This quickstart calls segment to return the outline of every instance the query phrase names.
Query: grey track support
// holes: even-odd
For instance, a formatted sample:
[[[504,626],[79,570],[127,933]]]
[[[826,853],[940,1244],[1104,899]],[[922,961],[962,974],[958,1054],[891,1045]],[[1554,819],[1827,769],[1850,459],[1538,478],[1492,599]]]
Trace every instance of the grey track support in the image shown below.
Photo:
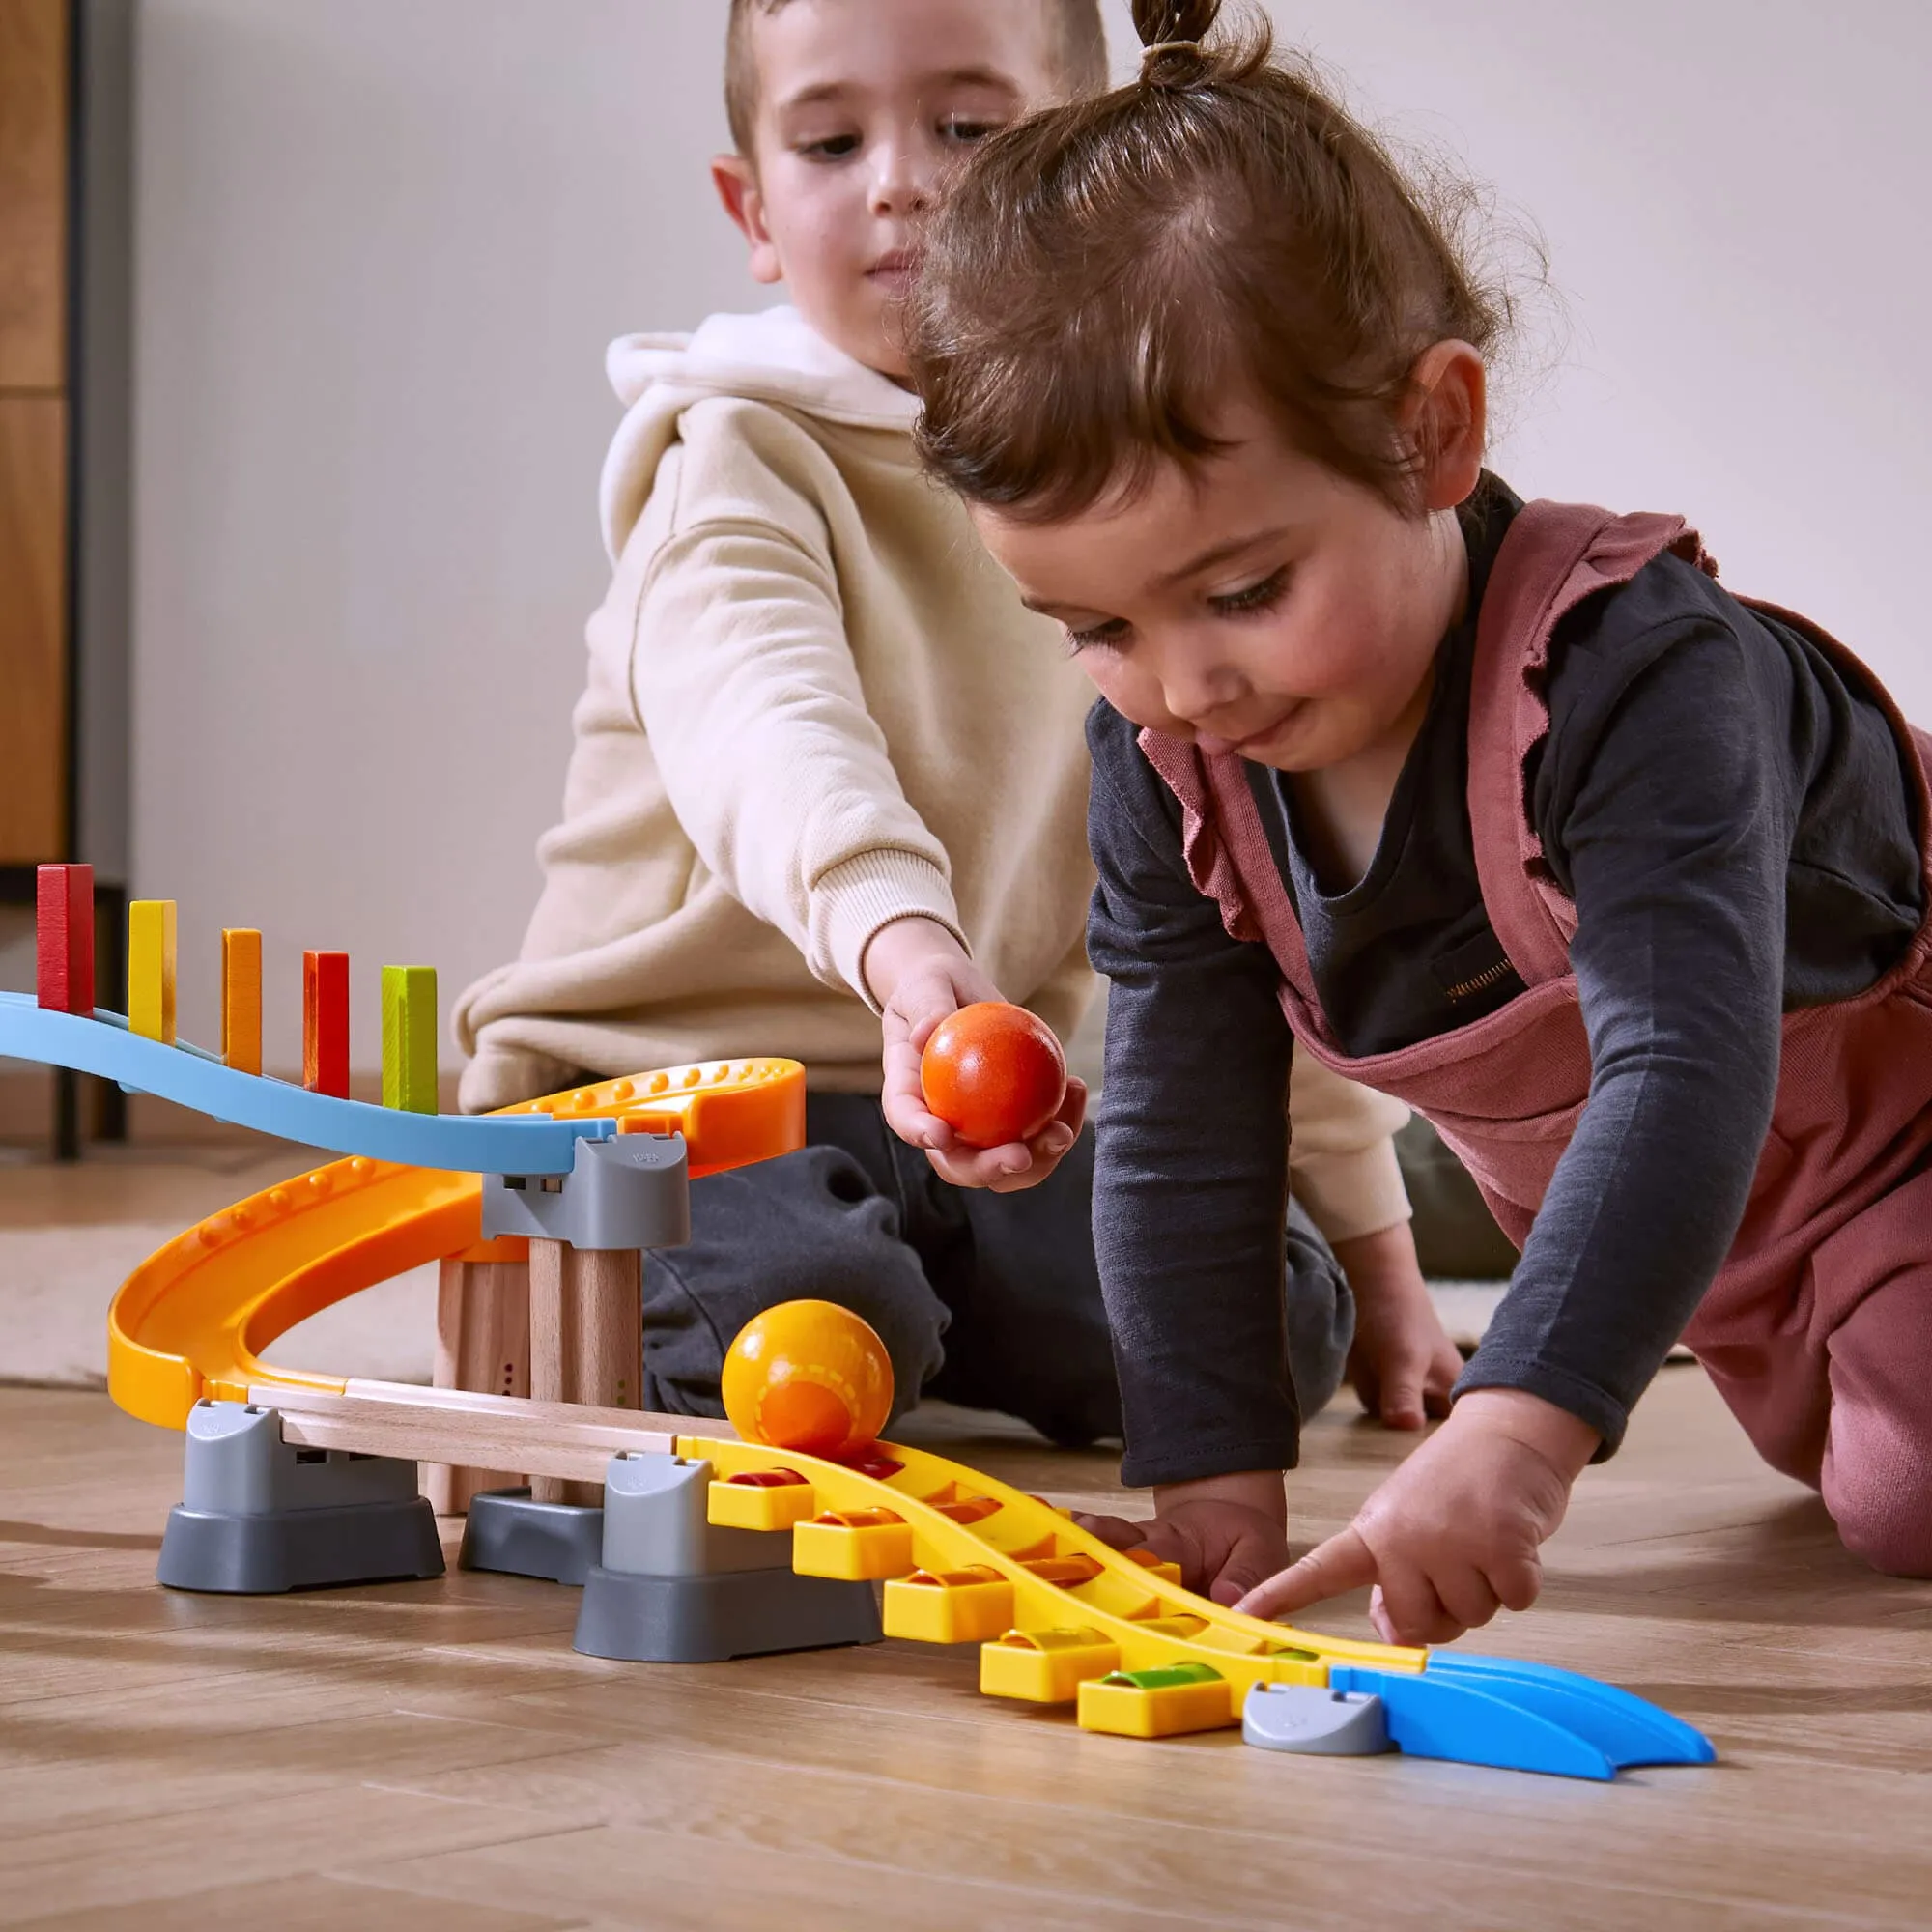
[[[695,1663],[781,1652],[875,1642],[883,1635],[876,1597],[870,1584],[795,1576],[790,1570],[735,1572],[693,1577],[632,1576],[596,1566],[586,1581],[573,1645],[582,1654],[622,1661]]]
[[[1337,1691],[1322,1686],[1258,1684],[1251,1689],[1243,1709],[1243,1736],[1245,1743],[1277,1751],[1323,1755],[1364,1755],[1383,1753],[1391,1748],[1382,1699],[1372,1693]]]
[[[157,1570],[158,1581],[171,1588],[213,1593],[273,1594],[298,1589],[441,1576],[445,1570],[433,1510],[417,1493],[415,1463],[286,1444],[277,1412],[258,1406],[203,1401],[190,1411],[187,1425],[183,1503],[171,1513]]]
[[[737,1657],[878,1641],[883,1634],[872,1585],[798,1576],[790,1569],[791,1536],[717,1527],[708,1522],[708,1493],[714,1471],[710,1462],[664,1456],[624,1456],[613,1457],[607,1470],[603,1560],[587,1577],[574,1643],[579,1652],[617,1660],[672,1662],[719,1662]]]
[[[470,1499],[458,1564],[463,1569],[524,1576],[581,1588],[602,1552],[605,1537],[605,1511],[597,1507],[533,1501],[527,1487],[477,1493]]]
[[[668,1577],[789,1568],[789,1537],[715,1527],[706,1520],[712,1464],[657,1454],[614,1456],[608,1465],[603,1508],[534,1502],[526,1488],[482,1493],[471,1500],[459,1563],[463,1568],[526,1576],[580,1587],[598,1561],[612,1571]]]
[[[637,1250],[682,1245],[690,1240],[687,1148],[682,1137],[635,1134],[599,1142],[579,1140],[572,1173],[566,1177],[482,1176],[482,1231],[484,1239],[512,1236],[558,1240],[581,1250]]]
[[[720,1527],[708,1522],[708,1492],[714,1473],[711,1463],[668,1456],[625,1454],[611,1458],[607,1469],[602,1565],[611,1572],[661,1577],[686,1577],[753,1571],[790,1570],[790,1535]]]

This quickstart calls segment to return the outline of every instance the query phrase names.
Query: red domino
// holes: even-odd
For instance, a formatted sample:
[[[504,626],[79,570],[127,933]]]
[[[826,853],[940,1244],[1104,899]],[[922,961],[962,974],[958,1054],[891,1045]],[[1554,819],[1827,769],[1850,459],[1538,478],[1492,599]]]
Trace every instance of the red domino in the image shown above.
[[[95,952],[93,870],[86,865],[52,864],[40,866],[37,874],[37,991],[39,1007],[91,1018],[95,1009]]]
[[[349,956],[346,952],[305,952],[303,960],[304,1086],[310,1091],[346,1099],[349,1095]]]

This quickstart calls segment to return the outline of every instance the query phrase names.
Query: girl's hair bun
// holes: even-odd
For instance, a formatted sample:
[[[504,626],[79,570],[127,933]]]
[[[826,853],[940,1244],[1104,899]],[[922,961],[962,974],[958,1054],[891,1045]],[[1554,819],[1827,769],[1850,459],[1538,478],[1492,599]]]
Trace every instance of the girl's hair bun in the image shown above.
[[[1211,56],[1202,44],[1214,28],[1221,10],[1221,0],[1132,0],[1132,17],[1144,49],[1141,77],[1145,84],[1179,88],[1199,83],[1213,68]]]

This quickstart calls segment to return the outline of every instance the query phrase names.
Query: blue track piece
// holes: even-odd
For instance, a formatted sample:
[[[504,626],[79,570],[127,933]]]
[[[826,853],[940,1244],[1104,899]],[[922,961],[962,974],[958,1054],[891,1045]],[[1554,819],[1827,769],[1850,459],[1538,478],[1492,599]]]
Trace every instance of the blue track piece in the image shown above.
[[[1513,1699],[1507,1681],[1487,1689],[1452,1676],[1438,1678],[1433,1665],[1421,1674],[1383,1672],[1350,1666],[1331,1666],[1327,1680],[1332,1690],[1371,1693],[1381,1698],[1391,1743],[1405,1754],[1605,1781],[1615,1777],[1617,1763],[1587,1737]]]
[[[0,992],[0,1055],[71,1069],[146,1093],[224,1122],[326,1151],[422,1168],[517,1176],[571,1174],[578,1141],[614,1138],[617,1123],[611,1119],[554,1120],[546,1116],[434,1116],[398,1111],[316,1094],[285,1082],[232,1070],[202,1050],[172,1046],[129,1033],[117,1014],[92,1019],[40,1008],[30,996]]]
[[[1514,1660],[1438,1651],[1431,1653],[1426,1674],[1431,1678],[1457,1681],[1496,1695],[1506,1695],[1520,1708],[1531,1710],[1590,1739],[1619,1767],[1710,1763],[1717,1757],[1714,1746],[1697,1728],[1626,1690],[1558,1667]]]

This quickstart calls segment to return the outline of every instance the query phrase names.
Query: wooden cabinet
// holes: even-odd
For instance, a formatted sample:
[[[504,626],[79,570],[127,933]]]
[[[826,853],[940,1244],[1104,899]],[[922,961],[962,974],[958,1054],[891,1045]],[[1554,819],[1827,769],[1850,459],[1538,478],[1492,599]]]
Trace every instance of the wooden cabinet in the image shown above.
[[[70,856],[68,515],[70,158],[71,37],[67,0],[0,0],[0,867]]]

